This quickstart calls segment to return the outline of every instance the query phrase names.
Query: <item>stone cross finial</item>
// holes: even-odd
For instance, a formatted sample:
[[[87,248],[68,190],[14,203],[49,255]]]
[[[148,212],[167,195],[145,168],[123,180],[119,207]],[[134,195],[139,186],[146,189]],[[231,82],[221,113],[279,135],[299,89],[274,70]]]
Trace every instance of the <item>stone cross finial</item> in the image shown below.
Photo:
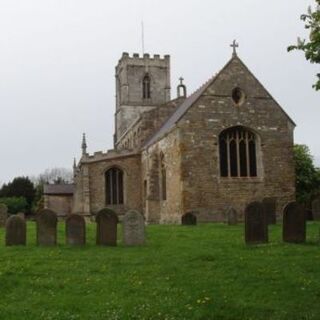
[[[239,44],[235,41],[237,40],[233,40],[233,43],[229,46],[233,48],[233,56],[236,56],[237,54],[236,50],[239,46]]]
[[[182,77],[180,77],[179,80],[180,80],[180,84],[183,85],[184,78]]]
[[[83,134],[82,143],[81,148],[82,146],[82,155],[85,155],[87,151],[86,148],[87,150],[86,136],[84,132]]]

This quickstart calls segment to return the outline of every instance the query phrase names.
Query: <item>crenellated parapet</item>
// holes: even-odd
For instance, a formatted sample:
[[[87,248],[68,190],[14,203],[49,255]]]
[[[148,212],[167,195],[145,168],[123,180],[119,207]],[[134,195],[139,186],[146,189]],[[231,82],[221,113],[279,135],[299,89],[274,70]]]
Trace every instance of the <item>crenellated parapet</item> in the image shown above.
[[[150,55],[149,53],[143,53],[145,54],[141,55],[138,53],[133,53],[130,57],[130,54],[126,52],[123,52],[121,57],[119,60],[119,64],[123,62],[131,63],[136,64],[140,64],[138,63],[144,64],[146,60],[150,63],[152,64],[153,61],[158,65],[159,62],[163,62],[165,64],[169,64],[170,62],[170,55],[164,55],[162,56],[159,54]],[[117,67],[116,67],[117,69],[119,65]]]
[[[87,154],[83,157],[82,158],[79,165],[87,164],[100,161],[111,160],[113,159],[126,157],[135,155],[137,153],[131,150],[116,150],[112,149],[110,150],[105,151],[107,152],[99,151],[95,152],[92,154]]]
[[[130,55],[127,53],[123,53],[115,69],[116,91],[115,135],[114,140],[116,145],[119,139],[138,118],[142,114],[170,101],[171,97],[170,70],[170,55],[161,56],[158,54],[151,55],[147,53],[140,55],[137,53]]]

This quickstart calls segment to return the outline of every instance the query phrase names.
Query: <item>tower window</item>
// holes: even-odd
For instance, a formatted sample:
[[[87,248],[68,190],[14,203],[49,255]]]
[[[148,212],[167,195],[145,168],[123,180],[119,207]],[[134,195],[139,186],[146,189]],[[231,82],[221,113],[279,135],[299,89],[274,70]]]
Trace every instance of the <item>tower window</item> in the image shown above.
[[[146,74],[143,79],[143,99],[150,99],[151,97],[151,92],[150,87],[151,83],[150,78],[148,74]]]
[[[230,128],[222,132],[219,137],[220,168],[221,177],[256,177],[257,175],[256,139],[254,133],[242,127],[239,126]]]
[[[123,204],[123,171],[117,168],[112,168],[107,171],[106,170],[105,176],[106,204],[109,205],[116,205]]]

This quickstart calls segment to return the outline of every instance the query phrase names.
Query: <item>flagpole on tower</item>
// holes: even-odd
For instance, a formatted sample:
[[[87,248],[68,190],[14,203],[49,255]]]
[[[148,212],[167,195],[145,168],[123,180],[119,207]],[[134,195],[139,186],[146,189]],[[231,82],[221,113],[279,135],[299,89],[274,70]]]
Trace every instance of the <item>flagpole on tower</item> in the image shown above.
[[[141,27],[142,43],[142,55],[144,55],[145,51],[144,35],[144,23],[142,19],[141,23]]]

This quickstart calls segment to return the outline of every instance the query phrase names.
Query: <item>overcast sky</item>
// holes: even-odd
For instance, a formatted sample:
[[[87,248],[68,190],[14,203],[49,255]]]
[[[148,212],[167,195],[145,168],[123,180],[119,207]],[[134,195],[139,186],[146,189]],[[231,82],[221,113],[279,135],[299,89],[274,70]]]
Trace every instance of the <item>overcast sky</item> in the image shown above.
[[[143,18],[145,29],[145,52],[171,55],[172,73],[172,99],[175,95],[178,76],[183,76],[190,93],[223,67],[231,56],[230,44],[234,38],[240,43],[239,56],[282,106],[297,124],[294,142],[307,144],[320,165],[320,141],[318,132],[320,115],[320,92],[316,92],[311,88],[320,66],[308,64],[300,52],[287,53],[286,46],[296,42],[297,36],[306,34],[299,17],[313,1],[301,0],[155,0],[0,0],[0,149],[0,183],[21,175],[36,175],[51,167],[72,167],[73,157],[79,158],[82,132],[86,132],[89,152],[111,149],[114,126],[115,91],[114,84],[114,68],[123,51],[130,52],[141,52],[141,22]]]

